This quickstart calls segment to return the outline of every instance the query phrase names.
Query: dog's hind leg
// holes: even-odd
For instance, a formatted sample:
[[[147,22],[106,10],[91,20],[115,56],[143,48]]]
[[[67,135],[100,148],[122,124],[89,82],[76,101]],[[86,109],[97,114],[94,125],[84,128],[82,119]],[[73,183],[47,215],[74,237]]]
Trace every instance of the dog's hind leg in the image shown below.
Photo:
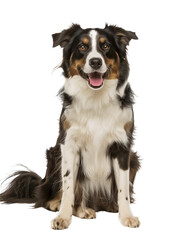
[[[44,179],[42,179],[41,184],[38,186],[36,191],[37,201],[35,205],[36,209],[38,207],[43,207],[49,210],[55,211],[56,209],[60,208],[54,205],[58,205],[58,200],[60,204],[60,200],[59,199],[61,194],[60,193],[62,187],[61,176],[61,152],[60,145],[58,142],[55,146],[46,151],[47,163],[47,167],[46,174]]]
[[[59,211],[60,209],[61,200],[62,196],[62,191],[60,191],[56,197],[46,203],[46,208],[51,211]]]

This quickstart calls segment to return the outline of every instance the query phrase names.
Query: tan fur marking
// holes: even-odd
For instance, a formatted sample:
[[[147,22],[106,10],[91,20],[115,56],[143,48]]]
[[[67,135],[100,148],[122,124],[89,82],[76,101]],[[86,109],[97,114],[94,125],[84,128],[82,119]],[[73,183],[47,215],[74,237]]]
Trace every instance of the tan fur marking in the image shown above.
[[[64,125],[63,126],[65,130],[68,130],[71,126],[68,120],[66,119],[65,118]]]
[[[70,74],[71,76],[78,75],[79,75],[78,67],[83,67],[83,66],[85,63],[85,59],[83,58],[79,60],[75,60],[73,63],[72,56],[73,58],[73,52],[70,58]]]
[[[110,67],[110,71],[106,79],[110,80],[113,79],[117,79],[119,76],[119,70],[120,62],[118,54],[116,52],[117,57],[117,61],[116,63],[114,59],[109,59],[107,58],[105,59],[106,65]]]
[[[103,43],[107,40],[103,37],[101,37],[99,41],[101,42],[99,43]]]
[[[84,44],[88,44],[89,43],[89,39],[85,37],[82,39],[82,41]]]
[[[124,126],[124,128],[127,134],[131,134],[130,133],[132,130],[133,126],[133,122],[131,121],[127,122]]]
[[[63,128],[64,130],[68,130],[71,126],[70,122],[66,119],[64,115],[62,117]]]

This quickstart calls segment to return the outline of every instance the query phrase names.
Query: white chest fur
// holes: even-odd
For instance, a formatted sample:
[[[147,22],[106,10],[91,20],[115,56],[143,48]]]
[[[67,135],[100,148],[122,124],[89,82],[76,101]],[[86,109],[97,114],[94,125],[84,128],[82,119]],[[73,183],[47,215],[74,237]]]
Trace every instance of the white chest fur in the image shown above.
[[[128,141],[126,133],[123,126],[132,119],[132,110],[129,108],[125,108],[121,109],[118,102],[116,88],[117,84],[117,80],[105,80],[104,86],[101,90],[97,91],[88,88],[86,81],[78,77],[73,79],[68,79],[65,85],[65,91],[73,97],[73,103],[70,108],[66,109],[65,116],[71,126],[67,132],[66,142],[71,148],[73,152],[80,151],[81,149],[82,159],[82,165],[84,174],[88,177],[89,181],[86,182],[86,188],[92,191],[98,191],[100,188],[109,193],[110,191],[110,180],[107,179],[111,172],[111,165],[107,155],[106,154],[107,147],[114,142],[120,142],[126,145]]]

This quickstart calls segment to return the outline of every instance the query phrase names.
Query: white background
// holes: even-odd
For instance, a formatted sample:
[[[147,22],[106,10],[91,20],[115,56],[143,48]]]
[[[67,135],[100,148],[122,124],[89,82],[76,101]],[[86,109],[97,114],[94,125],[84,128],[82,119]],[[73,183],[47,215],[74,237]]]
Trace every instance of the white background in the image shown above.
[[[132,41],[128,49],[128,56],[131,70],[129,79],[132,87],[137,96],[135,107],[136,138],[135,147],[142,159],[142,168],[137,176],[135,184],[136,202],[132,207],[134,214],[140,218],[141,224],[140,229],[131,229],[123,227],[119,222],[117,214],[101,212],[97,214],[97,220],[83,220],[73,217],[71,226],[65,231],[53,231],[50,227],[50,222],[57,214],[41,209],[32,210],[30,205],[0,205],[0,232],[3,240],[10,239],[88,239],[108,239],[112,238],[121,239],[162,239],[166,238],[181,239],[180,226],[181,201],[180,192],[180,164],[181,158],[180,149],[181,117],[180,113],[181,91],[180,85],[181,77],[181,33],[180,1],[154,0],[150,1],[138,0],[131,1],[127,0],[95,1],[72,0],[44,1],[9,0],[0,2],[0,147],[0,179],[2,180],[15,169],[15,165],[21,163],[33,170],[43,177],[46,169],[45,150],[55,144],[58,132],[58,120],[61,109],[61,102],[56,94],[65,81],[59,69],[51,75],[52,70],[61,60],[61,51],[59,47],[53,49],[51,34],[58,32],[68,27],[73,23],[80,23],[83,28],[92,27],[104,27],[105,23],[116,24],[128,30],[135,31],[139,37],[138,41]]]

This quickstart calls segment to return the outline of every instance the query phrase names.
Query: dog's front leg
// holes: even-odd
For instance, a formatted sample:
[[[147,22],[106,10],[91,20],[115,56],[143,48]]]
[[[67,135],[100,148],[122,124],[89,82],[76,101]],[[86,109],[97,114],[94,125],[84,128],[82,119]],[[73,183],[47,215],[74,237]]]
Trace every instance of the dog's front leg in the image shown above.
[[[72,217],[74,204],[74,190],[79,164],[80,158],[79,153],[75,151],[69,146],[65,144],[66,145],[61,145],[62,155],[62,191],[63,193],[61,203],[60,210],[57,217],[53,220],[52,221],[52,228],[55,229],[66,229],[70,225]]]
[[[140,223],[138,218],[133,216],[132,212],[131,211],[130,205],[129,186],[129,151],[124,149],[123,147],[119,147],[119,152],[117,156],[118,157],[113,160],[113,164],[114,170],[118,193],[118,199],[119,217],[121,222],[124,226],[131,227],[139,227]]]

